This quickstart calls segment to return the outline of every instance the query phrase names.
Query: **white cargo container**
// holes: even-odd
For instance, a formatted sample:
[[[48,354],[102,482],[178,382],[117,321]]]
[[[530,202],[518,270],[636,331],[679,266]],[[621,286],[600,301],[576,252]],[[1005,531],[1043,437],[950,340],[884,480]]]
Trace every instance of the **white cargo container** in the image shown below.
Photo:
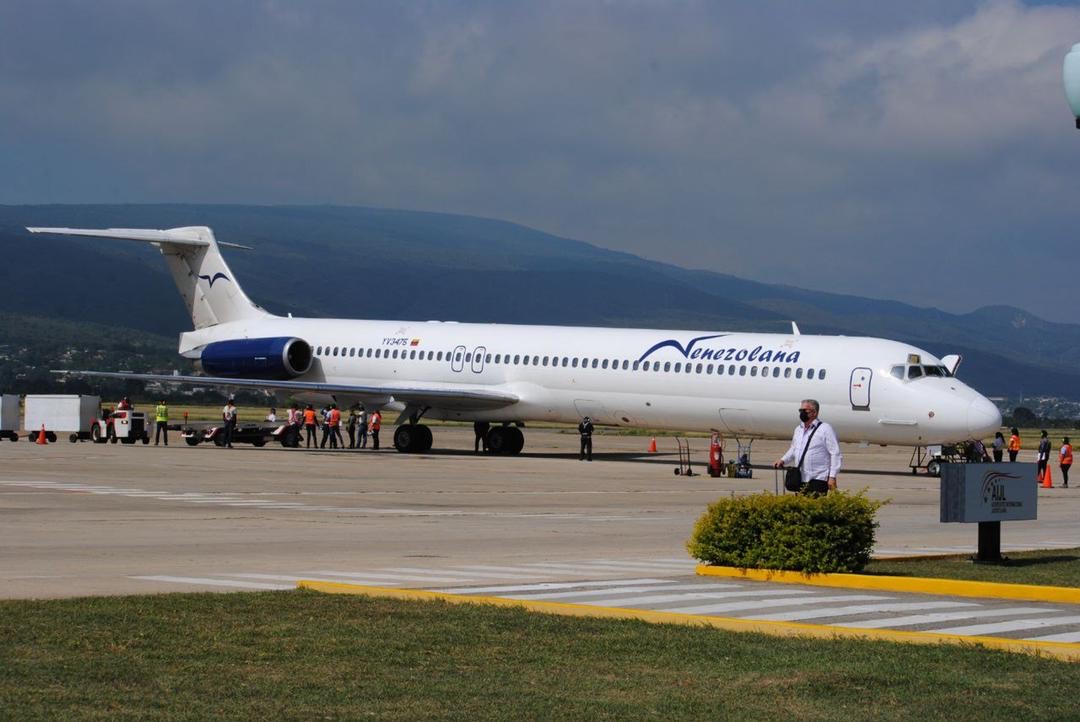
[[[20,413],[19,400],[19,396],[15,394],[3,394],[0,400],[0,438],[6,438],[16,442],[18,438],[17,433],[21,427],[19,415]]]
[[[99,396],[61,395],[26,395],[25,400],[25,428],[29,431],[32,439],[39,432],[44,424],[50,441],[55,440],[56,433],[89,434],[91,423],[100,416],[101,401]]]

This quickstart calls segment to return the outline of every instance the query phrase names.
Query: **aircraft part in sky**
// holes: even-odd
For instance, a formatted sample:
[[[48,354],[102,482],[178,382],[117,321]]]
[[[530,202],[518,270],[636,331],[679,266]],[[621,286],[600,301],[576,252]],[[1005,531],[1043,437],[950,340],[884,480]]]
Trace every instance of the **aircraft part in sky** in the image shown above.
[[[1076,121],[1076,127],[1080,130],[1080,43],[1073,46],[1069,53],[1064,57],[1063,76],[1065,95]]]

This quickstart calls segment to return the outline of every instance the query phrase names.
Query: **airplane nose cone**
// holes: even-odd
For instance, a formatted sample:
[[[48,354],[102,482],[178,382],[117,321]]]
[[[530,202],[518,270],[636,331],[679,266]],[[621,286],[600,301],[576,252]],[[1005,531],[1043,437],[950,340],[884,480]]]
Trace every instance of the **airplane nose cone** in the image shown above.
[[[973,438],[980,438],[991,434],[999,429],[1001,425],[1001,415],[997,407],[991,401],[979,395],[969,406],[967,417],[969,430]]]

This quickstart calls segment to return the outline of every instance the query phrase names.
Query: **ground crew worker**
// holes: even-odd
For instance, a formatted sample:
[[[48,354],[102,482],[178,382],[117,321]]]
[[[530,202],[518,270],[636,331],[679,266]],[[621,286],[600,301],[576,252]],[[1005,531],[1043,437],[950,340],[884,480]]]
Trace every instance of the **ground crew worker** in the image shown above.
[[[1015,462],[1021,447],[1021,441],[1018,429],[1014,426],[1011,430],[1011,434],[1008,445],[1009,461],[1011,462]]]
[[[233,448],[232,443],[233,434],[236,426],[237,418],[237,410],[231,397],[230,397],[222,411],[224,426],[223,446],[226,448]]]
[[[1041,480],[1047,469],[1051,446],[1046,429],[1042,430],[1038,448],[1037,467],[1037,478]]]
[[[1062,446],[1059,452],[1060,467],[1063,479],[1063,488],[1068,488],[1068,473],[1073,461],[1073,455],[1069,437],[1064,437]]]
[[[585,416],[579,424],[578,429],[580,437],[580,443],[579,460],[583,460],[592,461],[592,437],[594,430],[593,422],[589,416]]]
[[[368,418],[366,410],[362,405],[359,408],[357,419],[357,428],[359,436],[357,444],[357,448],[366,448],[368,439]]]
[[[474,424],[474,454],[480,453],[481,447],[485,454],[489,451],[487,437],[490,427],[490,423],[486,421],[476,421]]]
[[[330,443],[332,449],[344,448],[344,440],[341,433],[341,413],[336,404],[332,404],[328,413],[328,423],[330,431]]]
[[[158,445],[162,436],[164,436],[164,442],[167,447],[168,443],[168,430],[167,425],[169,418],[168,406],[166,400],[162,399],[155,409],[155,422],[156,426],[155,441],[155,445]]]
[[[372,448],[377,451],[380,447],[379,436],[382,418],[380,410],[375,410],[371,416],[370,429],[372,441]]]
[[[350,409],[346,427],[349,438],[349,449],[353,449],[356,448],[356,434],[358,413],[355,406]]]
[[[306,434],[306,448],[310,448],[315,444],[317,448],[316,427],[317,429],[316,414],[312,405],[308,404],[303,413],[303,422]]]

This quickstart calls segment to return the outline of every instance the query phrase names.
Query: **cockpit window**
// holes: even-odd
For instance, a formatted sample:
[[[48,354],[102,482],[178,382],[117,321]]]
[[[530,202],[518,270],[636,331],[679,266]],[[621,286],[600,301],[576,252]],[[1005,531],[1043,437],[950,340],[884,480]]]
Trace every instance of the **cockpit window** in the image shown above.
[[[921,366],[913,365],[908,368],[908,378],[911,379],[919,378],[923,375],[923,371]]]
[[[942,367],[926,365],[922,367],[925,375],[928,376],[933,376],[940,377],[944,375],[942,372]]]
[[[890,374],[894,377],[898,379],[903,379],[905,375],[905,367],[901,365],[896,365],[890,368]]]

